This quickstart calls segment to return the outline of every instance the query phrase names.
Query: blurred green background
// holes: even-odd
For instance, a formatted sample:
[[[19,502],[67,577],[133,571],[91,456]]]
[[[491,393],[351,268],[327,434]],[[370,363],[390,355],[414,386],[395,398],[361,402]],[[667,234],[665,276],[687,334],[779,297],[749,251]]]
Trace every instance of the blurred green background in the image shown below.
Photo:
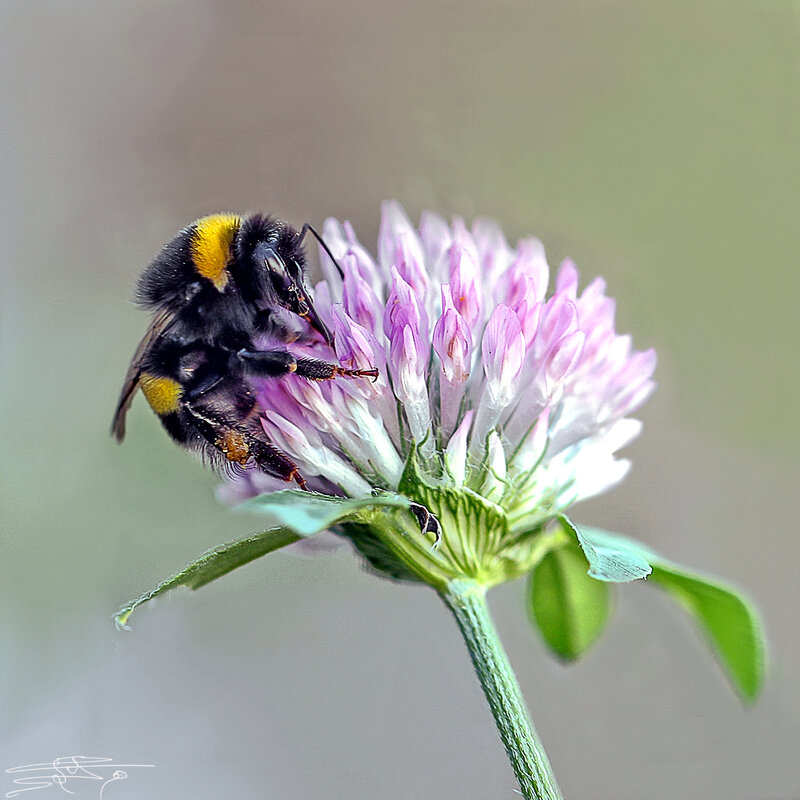
[[[2,483],[0,771],[22,764],[80,753],[155,765],[106,790],[109,798],[513,798],[513,780],[455,627],[432,592],[382,583],[365,574],[346,548],[315,557],[275,554],[197,593],[177,594],[139,612],[132,634],[114,631],[111,612],[213,544],[254,531],[258,521],[228,512],[213,499],[214,476],[171,444],[139,397],[122,448],[106,434],[122,377],[147,318],[130,303],[133,280],[166,239],[191,219],[216,210],[269,210],[299,225],[331,215],[352,220],[365,242],[375,242],[381,198],[401,199],[414,219],[422,209],[498,218],[511,237],[534,233],[544,240],[552,264],[570,254],[586,279],[603,273],[618,304],[618,328],[659,351],[658,392],[642,412],[645,433],[629,450],[635,470],[618,490],[576,509],[575,519],[632,534],[682,563],[726,577],[745,589],[764,614],[772,649],[769,683],[758,706],[743,710],[679,609],[646,585],[622,587],[610,630],[582,662],[567,669],[552,661],[525,622],[518,583],[491,595],[497,622],[567,798],[783,800],[800,797],[800,662],[797,513],[798,443],[797,406],[798,6],[789,2],[506,2],[211,2],[5,1],[0,8],[0,219],[2,242],[1,478]]]

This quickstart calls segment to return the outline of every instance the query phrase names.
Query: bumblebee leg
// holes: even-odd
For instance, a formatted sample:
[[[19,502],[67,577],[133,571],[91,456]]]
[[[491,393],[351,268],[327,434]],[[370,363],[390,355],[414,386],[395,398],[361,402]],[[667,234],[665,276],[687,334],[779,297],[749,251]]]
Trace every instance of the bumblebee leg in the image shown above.
[[[288,482],[294,480],[300,488],[307,491],[308,487],[297,466],[291,459],[271,442],[260,438],[241,428],[219,411],[201,407],[189,401],[183,401],[182,406],[192,421],[193,425],[203,438],[230,463],[244,468],[252,461],[264,472]]]
[[[276,377],[294,372],[297,368],[297,361],[287,350],[250,351],[243,349],[237,352],[236,356],[247,373],[255,376],[270,377]]]
[[[332,363],[310,358],[296,358],[286,351],[281,350],[261,351],[240,350],[237,354],[249,374],[267,377],[279,376],[295,372],[299,375],[314,380],[328,380],[337,377],[369,377],[375,380],[379,374],[378,370],[374,368],[363,370],[351,370]]]
[[[306,358],[297,359],[296,371],[298,375],[314,380],[326,380],[341,376],[346,377],[368,377],[377,380],[379,373],[378,368],[372,368],[364,370],[355,370],[347,369],[335,364],[314,359]]]
[[[263,471],[275,475],[278,470],[281,472],[277,476],[288,482],[294,480],[302,490],[309,491],[307,484],[294,463],[289,457],[269,441],[251,438],[250,443],[250,452],[255,462]]]

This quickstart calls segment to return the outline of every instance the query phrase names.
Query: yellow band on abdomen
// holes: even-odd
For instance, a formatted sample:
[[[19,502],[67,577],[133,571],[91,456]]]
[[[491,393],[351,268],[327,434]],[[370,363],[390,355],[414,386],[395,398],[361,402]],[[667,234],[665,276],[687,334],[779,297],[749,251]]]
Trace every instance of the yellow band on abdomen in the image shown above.
[[[157,415],[162,416],[175,412],[179,409],[182,392],[182,387],[178,382],[170,378],[143,374],[140,379],[140,384],[142,391],[150,406]]]

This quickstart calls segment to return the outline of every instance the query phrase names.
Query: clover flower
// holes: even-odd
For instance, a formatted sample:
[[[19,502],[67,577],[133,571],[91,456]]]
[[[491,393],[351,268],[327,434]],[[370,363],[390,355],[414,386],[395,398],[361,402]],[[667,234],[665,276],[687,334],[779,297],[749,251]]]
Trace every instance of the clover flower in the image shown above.
[[[527,237],[512,248],[495,222],[479,218],[469,230],[460,218],[449,225],[440,216],[426,212],[415,229],[398,203],[384,203],[376,260],[359,241],[350,223],[328,219],[323,234],[343,273],[320,251],[324,280],[315,286],[315,307],[335,336],[335,353],[314,344],[313,353],[352,369],[379,368],[378,380],[353,379],[313,382],[298,376],[255,382],[265,433],[294,460],[313,492],[364,499],[378,492],[402,492],[440,519],[442,540],[437,552],[423,558],[444,578],[467,574],[489,585],[523,573],[530,563],[532,535],[571,504],[604,491],[621,480],[630,466],[614,454],[640,433],[640,423],[627,417],[651,394],[655,351],[634,352],[629,337],[615,333],[615,303],[605,295],[606,283],[597,277],[580,292],[578,270],[569,259],[560,264],[549,293],[550,270],[541,241]],[[236,479],[224,494],[234,499],[287,488],[282,482],[254,471]],[[457,506],[465,501],[482,520],[464,526]]]
[[[600,635],[609,617],[609,585],[648,577],[693,616],[742,699],[754,700],[764,678],[764,643],[757,615],[745,600],[725,584],[685,569],[626,536],[574,524],[564,513],[569,506],[608,489],[623,478],[630,464],[615,454],[639,434],[641,425],[630,416],[652,392],[655,353],[633,351],[630,338],[614,331],[615,305],[599,277],[580,290],[577,268],[564,260],[552,280],[541,242],[529,237],[510,247],[496,223],[478,219],[469,230],[459,218],[449,225],[440,216],[426,212],[415,229],[398,203],[386,203],[375,257],[359,242],[350,224],[327,220],[323,235],[342,272],[323,251],[320,256],[325,279],[315,287],[314,305],[336,343],[293,344],[297,357],[325,358],[351,370],[378,369],[376,381],[346,375],[317,383],[298,376],[252,382],[266,435],[295,462],[311,491],[302,491],[253,468],[221,487],[223,499],[270,517],[266,530],[216,547],[117,612],[116,622],[124,627],[135,608],[178,586],[198,588],[261,556],[329,529],[349,539],[373,569],[392,578],[425,582],[437,591],[459,626],[523,796],[529,800],[562,800],[558,786],[490,617],[485,595],[490,586],[528,574],[527,605],[531,620],[550,649],[564,661],[580,657]]]

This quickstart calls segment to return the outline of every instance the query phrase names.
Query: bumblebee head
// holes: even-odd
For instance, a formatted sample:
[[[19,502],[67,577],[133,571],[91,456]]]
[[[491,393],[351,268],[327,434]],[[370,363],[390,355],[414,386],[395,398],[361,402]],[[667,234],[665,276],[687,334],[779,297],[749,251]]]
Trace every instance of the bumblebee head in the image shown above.
[[[287,225],[272,218],[254,214],[242,221],[237,244],[237,259],[239,266],[236,282],[248,299],[269,307],[277,306],[301,317],[331,345],[334,339],[314,307],[311,297],[305,282],[305,256],[297,231]]]
[[[305,275],[302,261],[291,256],[285,259],[277,252],[273,251],[266,256],[264,263],[268,273],[269,280],[274,290],[275,296],[279,305],[302,318],[315,330],[320,333],[328,344],[333,344],[333,338],[315,308],[305,282]]]

